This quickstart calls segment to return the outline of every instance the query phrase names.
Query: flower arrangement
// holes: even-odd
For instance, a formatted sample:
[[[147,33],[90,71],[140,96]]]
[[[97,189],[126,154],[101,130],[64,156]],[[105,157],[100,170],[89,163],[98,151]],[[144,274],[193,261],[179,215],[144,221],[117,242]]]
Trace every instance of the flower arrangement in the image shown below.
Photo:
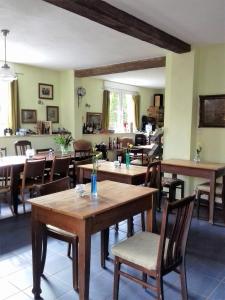
[[[97,150],[94,146],[92,149],[92,155],[93,169],[93,173],[96,173],[97,172],[97,168],[98,158],[99,160],[102,156],[102,152],[97,151]]]
[[[202,148],[200,144],[198,144],[196,148],[196,151],[194,159],[195,162],[198,163],[200,162],[200,154],[202,150]]]
[[[201,153],[202,149],[201,145],[198,145],[196,149],[196,153],[199,155]]]
[[[57,144],[61,146],[65,146],[63,147],[68,148],[68,145],[69,147],[73,139],[71,135],[72,134],[60,134],[55,137],[54,138],[54,139],[56,143]]]

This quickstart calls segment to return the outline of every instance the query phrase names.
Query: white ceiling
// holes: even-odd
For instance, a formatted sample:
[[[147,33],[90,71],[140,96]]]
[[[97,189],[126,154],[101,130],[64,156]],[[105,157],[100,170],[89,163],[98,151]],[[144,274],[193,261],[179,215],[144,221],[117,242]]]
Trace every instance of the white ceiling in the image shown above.
[[[40,0],[0,0],[0,29],[11,29],[7,41],[7,57],[9,61],[56,69],[79,69],[143,59],[166,55],[165,50],[121,33],[115,31],[89,20],[59,8]],[[225,0],[138,0],[108,0],[107,2],[122,9],[155,26],[192,44],[201,43],[225,43]],[[0,39],[0,59],[3,59],[3,39]]]
[[[142,87],[153,88],[164,88],[165,86],[165,68],[155,68],[153,69],[149,69],[136,71],[132,71],[121,73],[107,75],[95,76],[95,78],[121,83],[126,84]]]

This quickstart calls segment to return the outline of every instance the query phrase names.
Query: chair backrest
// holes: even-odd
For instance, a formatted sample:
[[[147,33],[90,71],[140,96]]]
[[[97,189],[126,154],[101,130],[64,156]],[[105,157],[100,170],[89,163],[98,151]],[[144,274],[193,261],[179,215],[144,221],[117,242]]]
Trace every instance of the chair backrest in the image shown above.
[[[12,166],[1,166],[0,169],[0,179],[1,177],[0,184],[0,192],[5,191],[5,189],[10,189],[12,180],[12,174],[13,174],[12,170]]]
[[[53,160],[52,165],[50,176],[50,181],[53,181],[54,177],[57,176],[63,177],[67,177],[69,172],[69,166],[71,161],[71,157],[69,156],[61,156],[59,157],[55,156]]]
[[[5,147],[0,147],[0,157],[7,156],[7,148]]]
[[[44,173],[46,160],[44,159],[32,160],[34,159],[27,159],[24,165],[23,177],[22,182],[22,188],[24,188],[26,184],[26,180],[31,178],[34,179],[36,178],[43,183],[44,183]]]
[[[127,147],[128,144],[133,144],[134,142],[132,138],[126,137],[121,137],[123,138],[119,138],[119,145],[120,143],[122,147]]]
[[[136,134],[135,137],[135,144],[136,146],[141,145],[146,145],[147,143],[146,137],[145,134]]]
[[[157,269],[161,269],[163,273],[174,268],[180,264],[184,258],[188,234],[192,216],[193,209],[194,205],[195,195],[194,195],[181,199],[183,200],[178,200],[172,203],[166,201],[163,209],[161,229],[159,248],[157,262]],[[169,215],[172,217],[169,223]],[[173,211],[175,214],[169,214]]]
[[[160,161],[156,161],[148,164],[145,179],[144,186],[153,188],[157,188],[160,192],[161,190],[161,163]]]
[[[17,155],[26,155],[26,151],[29,147],[30,150],[32,147],[31,142],[27,140],[19,140],[21,141],[17,141],[14,143],[15,149],[16,156]]]
[[[85,150],[86,151],[92,151],[92,143],[90,141],[79,139],[81,140],[78,140],[74,141],[73,146],[74,150],[77,151]]]
[[[39,185],[35,185],[33,188],[33,195],[37,197],[39,196],[46,195],[58,192],[69,189],[70,187],[70,180],[68,176],[45,184]]]

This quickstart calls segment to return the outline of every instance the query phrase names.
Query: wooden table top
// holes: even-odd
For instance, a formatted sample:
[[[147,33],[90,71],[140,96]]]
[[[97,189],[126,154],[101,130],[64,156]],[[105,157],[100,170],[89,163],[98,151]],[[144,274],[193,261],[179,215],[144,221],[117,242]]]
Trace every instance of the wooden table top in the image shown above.
[[[101,163],[100,163],[97,169],[98,171],[107,172],[115,174],[115,173],[117,174],[131,176],[137,176],[141,174],[146,173],[147,169],[146,166],[140,166],[130,165],[127,169],[125,164],[121,164],[121,166],[115,167],[113,162],[110,162],[106,161]],[[91,170],[93,169],[93,164],[84,164],[86,165],[81,165],[77,167],[79,168]]]
[[[167,165],[183,167],[187,167],[199,169],[204,169],[209,170],[216,171],[220,169],[224,169],[225,168],[225,164],[219,163],[201,162],[197,163],[193,161],[189,160],[174,159],[170,159],[168,160],[164,160],[160,163],[163,165]]]
[[[61,192],[40,197],[34,199],[28,200],[33,206],[40,207],[50,211],[74,217],[80,219],[85,219],[94,216],[103,212],[120,206],[126,203],[131,202],[136,199],[150,195],[153,193],[157,192],[157,189],[147,187],[130,185],[107,180],[106,181],[98,182],[98,195],[97,199],[91,199],[90,195],[90,184],[85,185],[85,192],[89,193],[81,197],[78,192],[74,189],[66,190]]]

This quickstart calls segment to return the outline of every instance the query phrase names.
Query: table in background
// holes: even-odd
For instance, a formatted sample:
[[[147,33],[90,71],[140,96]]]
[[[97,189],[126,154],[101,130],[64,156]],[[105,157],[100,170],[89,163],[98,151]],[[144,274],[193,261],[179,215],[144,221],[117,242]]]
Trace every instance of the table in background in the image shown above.
[[[127,169],[125,164],[121,164],[121,166],[115,167],[113,162],[111,162],[105,161],[107,162],[100,163],[100,164],[97,169],[97,180],[99,181],[106,180],[110,180],[118,182],[136,185],[143,183],[145,179],[146,172],[147,168],[143,166],[139,166],[131,165]],[[90,179],[93,168],[93,164],[85,164],[87,165],[82,165],[78,166],[79,172],[79,183],[83,183],[85,178],[86,179]]]
[[[153,222],[152,207],[152,195],[158,191],[155,189],[139,186],[134,186],[106,180],[98,183],[98,199],[92,200],[89,195],[80,197],[78,193],[73,189],[29,200],[32,205],[32,245],[33,267],[33,292],[37,300],[41,293],[40,283],[42,238],[44,228],[43,224],[50,224],[78,235],[79,243],[79,270],[78,274],[79,282],[79,296],[81,300],[89,299],[90,262],[91,246],[91,235],[97,232],[106,230],[112,225],[130,217],[143,211],[147,211],[147,230],[152,231]],[[88,185],[89,189],[90,192],[90,185]]]
[[[188,160],[168,159],[170,160],[163,160],[161,163],[161,168],[162,172],[184,175],[185,176],[190,176],[194,177],[205,178],[210,181],[210,187],[209,210],[209,222],[213,224],[214,220],[214,203],[215,197],[216,179],[222,176],[223,186],[225,183],[225,164],[205,162],[196,163],[192,161]]]

